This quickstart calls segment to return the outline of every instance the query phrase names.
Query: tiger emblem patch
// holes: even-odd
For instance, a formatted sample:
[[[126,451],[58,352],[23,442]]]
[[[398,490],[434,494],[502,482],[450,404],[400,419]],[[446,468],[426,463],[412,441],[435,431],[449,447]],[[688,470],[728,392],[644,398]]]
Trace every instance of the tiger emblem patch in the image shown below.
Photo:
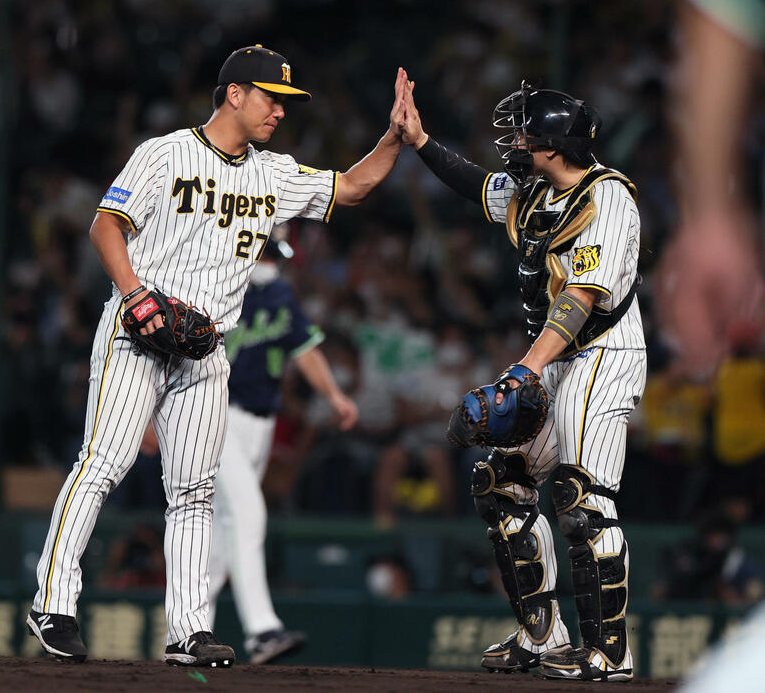
[[[580,248],[576,248],[572,260],[572,271],[575,276],[579,276],[598,267],[601,245],[592,246],[588,245]]]

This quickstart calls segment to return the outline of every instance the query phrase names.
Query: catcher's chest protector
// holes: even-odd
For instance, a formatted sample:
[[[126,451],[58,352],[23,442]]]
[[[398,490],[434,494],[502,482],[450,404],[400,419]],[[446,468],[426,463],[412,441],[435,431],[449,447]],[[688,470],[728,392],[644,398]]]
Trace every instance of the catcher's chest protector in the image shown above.
[[[573,191],[568,194],[564,209],[557,211],[545,211],[545,200],[551,185],[548,181],[538,178],[521,188],[513,195],[507,210],[506,226],[510,241],[520,250],[519,281],[528,334],[533,343],[542,331],[551,305],[561,291],[568,278],[559,256],[572,248],[576,238],[596,217],[597,209],[592,197],[592,189],[595,184],[606,179],[615,179],[626,186],[634,198],[636,194],[635,186],[623,175],[613,170],[601,168],[587,173]],[[611,327],[599,318],[610,317],[616,310],[606,314],[593,312],[572,345],[570,351],[576,351]],[[634,294],[630,292],[630,302]]]

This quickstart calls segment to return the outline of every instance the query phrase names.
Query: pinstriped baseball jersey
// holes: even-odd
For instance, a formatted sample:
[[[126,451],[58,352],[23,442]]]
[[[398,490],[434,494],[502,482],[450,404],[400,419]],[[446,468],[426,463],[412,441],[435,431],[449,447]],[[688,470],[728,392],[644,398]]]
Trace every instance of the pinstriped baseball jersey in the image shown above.
[[[567,275],[566,287],[597,288],[600,292],[596,306],[609,311],[615,308],[627,295],[636,277],[640,242],[640,220],[635,202],[625,186],[615,180],[605,180],[594,184],[592,196],[597,209],[597,216],[577,237],[572,247],[558,256]],[[628,310],[615,327],[588,346],[621,349],[646,349],[638,301],[634,299]],[[484,188],[484,211],[491,221],[504,223],[509,202],[517,187],[506,173],[494,173],[487,178]],[[565,208],[567,191],[558,192],[551,188],[547,193],[543,209],[547,211],[560,211]]]
[[[116,214],[129,222],[132,232],[128,240],[128,255],[134,271],[141,282],[209,312],[224,333],[235,326],[252,266],[258,259],[274,225],[298,216],[327,221],[332,211],[336,188],[336,173],[298,165],[291,156],[255,150],[251,144],[240,157],[230,157],[209,142],[201,128],[180,130],[140,145],[102,199],[98,210]]]
[[[207,597],[213,487],[226,427],[229,365],[222,348],[199,361],[134,352],[120,320],[123,308],[117,289],[105,307],[93,344],[86,426],[81,452],[58,497],[37,571],[39,588],[34,599],[35,611],[74,616],[82,584],[80,562],[102,504],[134,463],[144,431],[151,420],[159,440],[167,502],[165,544],[167,571],[166,609],[169,645],[198,632],[209,630]],[[131,266],[141,282],[207,310],[223,332],[235,326],[250,275],[275,224],[297,216],[328,220],[336,195],[337,174],[297,165],[292,157],[248,148],[242,156],[232,157],[212,146],[200,127],[153,139],[139,146],[105,195],[98,209],[129,221],[131,229],[126,248]]]

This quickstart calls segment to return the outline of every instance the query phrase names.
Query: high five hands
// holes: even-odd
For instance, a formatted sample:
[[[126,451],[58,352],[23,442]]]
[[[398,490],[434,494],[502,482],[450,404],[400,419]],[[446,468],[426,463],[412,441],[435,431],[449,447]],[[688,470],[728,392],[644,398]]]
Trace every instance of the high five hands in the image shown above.
[[[406,71],[399,67],[395,87],[395,101],[390,116],[391,128],[402,140],[406,144],[418,149],[424,145],[428,138],[422,127],[421,120],[413,99],[414,81],[409,81]]]

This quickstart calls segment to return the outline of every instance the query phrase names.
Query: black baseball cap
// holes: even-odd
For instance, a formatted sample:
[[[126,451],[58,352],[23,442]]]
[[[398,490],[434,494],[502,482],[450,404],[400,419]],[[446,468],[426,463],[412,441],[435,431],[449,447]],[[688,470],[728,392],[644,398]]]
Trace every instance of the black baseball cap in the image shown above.
[[[266,91],[282,94],[293,100],[307,101],[311,99],[311,94],[303,90],[293,87],[291,83],[291,68],[284,56],[265,48],[260,44],[253,46],[244,47],[235,51],[226,59],[218,75],[218,85],[234,83],[251,83]]]

